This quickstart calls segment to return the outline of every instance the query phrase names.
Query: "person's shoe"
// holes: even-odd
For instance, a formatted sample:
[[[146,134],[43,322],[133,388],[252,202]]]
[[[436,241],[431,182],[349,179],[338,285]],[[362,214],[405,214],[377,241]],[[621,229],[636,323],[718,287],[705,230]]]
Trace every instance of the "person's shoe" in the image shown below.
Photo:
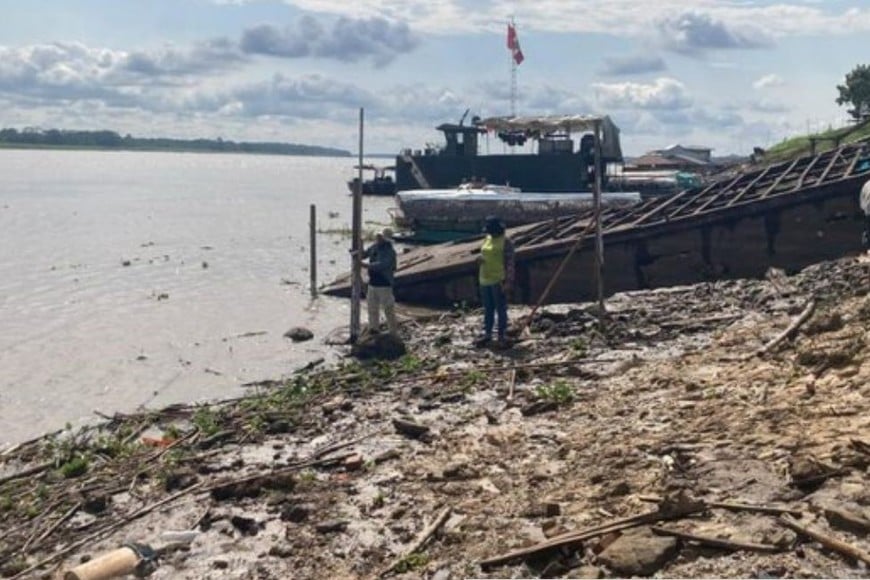
[[[489,345],[491,342],[491,337],[485,335],[481,335],[475,339],[473,343],[475,347],[480,348]]]
[[[497,341],[496,346],[497,348],[502,350],[507,349],[511,347],[511,343],[508,339],[504,337],[500,337]]]

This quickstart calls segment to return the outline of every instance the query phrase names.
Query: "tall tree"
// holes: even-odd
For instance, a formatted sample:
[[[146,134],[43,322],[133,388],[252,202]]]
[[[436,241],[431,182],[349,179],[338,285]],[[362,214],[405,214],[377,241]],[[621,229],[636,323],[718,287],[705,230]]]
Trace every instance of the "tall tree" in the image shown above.
[[[846,75],[844,84],[836,87],[839,93],[836,103],[840,105],[850,104],[853,108],[847,111],[854,119],[859,120],[866,118],[870,115],[870,65],[858,65],[850,72]]]

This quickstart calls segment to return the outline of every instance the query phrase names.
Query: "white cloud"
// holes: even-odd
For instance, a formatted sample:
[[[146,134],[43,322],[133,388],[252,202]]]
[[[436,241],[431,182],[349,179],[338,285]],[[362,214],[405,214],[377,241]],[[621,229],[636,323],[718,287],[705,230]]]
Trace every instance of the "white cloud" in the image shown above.
[[[627,108],[654,109],[683,109],[691,106],[691,100],[682,82],[672,78],[664,77],[647,84],[631,82],[615,83],[598,83],[593,85],[598,102],[604,110]]]
[[[779,75],[772,73],[762,77],[753,82],[753,88],[760,90],[770,88],[784,86],[784,80]]]
[[[801,35],[837,35],[870,30],[870,8],[858,8],[836,11],[824,3],[811,4],[784,0],[773,4],[756,0],[738,2],[715,0],[588,0],[407,0],[283,0],[289,4],[308,11],[359,18],[379,17],[406,22],[414,29],[426,33],[452,34],[473,31],[499,31],[509,16],[515,14],[521,27],[541,31],[568,32],[590,32],[637,37],[647,37],[656,24],[688,11],[705,15],[733,32],[759,30],[774,38]],[[214,0],[224,4],[230,0]]]

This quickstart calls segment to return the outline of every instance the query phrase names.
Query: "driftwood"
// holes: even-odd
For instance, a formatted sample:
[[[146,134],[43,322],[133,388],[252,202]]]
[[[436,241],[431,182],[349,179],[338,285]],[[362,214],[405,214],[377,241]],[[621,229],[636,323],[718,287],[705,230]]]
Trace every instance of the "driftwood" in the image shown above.
[[[794,335],[797,331],[810,317],[814,312],[816,304],[814,300],[809,300],[802,312],[784,331],[769,341],[755,353],[755,356],[762,356],[773,349],[781,343]]]
[[[861,516],[841,509],[830,508],[824,510],[824,514],[830,525],[855,533],[865,533],[870,532],[870,520]]]
[[[732,511],[740,511],[756,513],[764,513],[772,515],[779,515],[786,514],[801,518],[804,513],[797,509],[775,506],[755,504],[748,504],[736,502],[717,501],[705,502],[709,508],[713,508],[724,509]],[[662,501],[662,497],[649,495],[636,496],[641,501],[653,503],[658,503]]]
[[[467,375],[471,372],[496,373],[539,368],[557,367],[561,368],[594,364],[622,362],[626,359],[610,358],[599,358],[597,359],[578,359],[548,362],[528,363],[512,365],[497,365],[472,367],[405,377],[394,381],[397,383],[435,380]]]
[[[19,479],[26,478],[40,473],[50,468],[55,465],[55,461],[49,461],[34,466],[30,468],[6,476],[0,477],[0,485]]]
[[[740,550],[766,552],[776,552],[782,550],[778,547],[773,545],[741,542],[696,535],[672,529],[656,526],[652,526],[651,530],[656,534],[676,537],[686,541],[697,543],[717,548],[726,549],[735,551]]]
[[[712,508],[719,508],[734,511],[741,511],[779,515],[788,514],[800,518],[804,514],[800,510],[789,508],[764,505],[747,504],[732,502],[708,502],[708,506]]]
[[[563,546],[579,543],[589,539],[630,528],[665,520],[677,519],[706,511],[708,507],[702,502],[691,502],[670,506],[666,504],[661,506],[659,510],[644,513],[577,531],[569,532],[555,536],[543,542],[527,547],[518,549],[493,557],[480,561],[481,568],[489,568],[529,557],[539,553]]]
[[[510,373],[509,380],[508,392],[507,397],[507,401],[512,401],[514,396],[514,392],[517,374],[516,369],[512,369]]]
[[[406,558],[410,555],[421,550],[432,536],[440,529],[450,516],[452,509],[448,506],[443,509],[429,525],[421,532],[408,550],[402,556],[398,558],[379,575],[384,576],[391,572]]]
[[[788,516],[781,516],[778,520],[782,525],[791,529],[796,532],[812,539],[818,542],[827,548],[851,559],[861,561],[870,566],[870,554],[854,546],[843,541],[813,529],[803,526]]]
[[[96,541],[137,519],[141,518],[162,506],[172,502],[181,497],[202,489],[202,484],[196,484],[181,491],[145,507],[119,520],[104,526],[90,535],[81,539],[46,557],[11,578],[15,579],[27,577],[33,572],[44,566],[62,558],[91,542]]]

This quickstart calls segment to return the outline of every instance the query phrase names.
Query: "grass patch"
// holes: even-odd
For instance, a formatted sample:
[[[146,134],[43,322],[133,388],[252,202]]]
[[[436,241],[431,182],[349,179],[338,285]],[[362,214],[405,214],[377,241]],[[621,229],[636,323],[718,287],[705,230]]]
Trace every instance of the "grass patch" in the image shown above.
[[[546,385],[538,386],[536,393],[540,399],[551,401],[561,406],[571,403],[574,399],[574,389],[566,380],[558,380],[553,383]]]

